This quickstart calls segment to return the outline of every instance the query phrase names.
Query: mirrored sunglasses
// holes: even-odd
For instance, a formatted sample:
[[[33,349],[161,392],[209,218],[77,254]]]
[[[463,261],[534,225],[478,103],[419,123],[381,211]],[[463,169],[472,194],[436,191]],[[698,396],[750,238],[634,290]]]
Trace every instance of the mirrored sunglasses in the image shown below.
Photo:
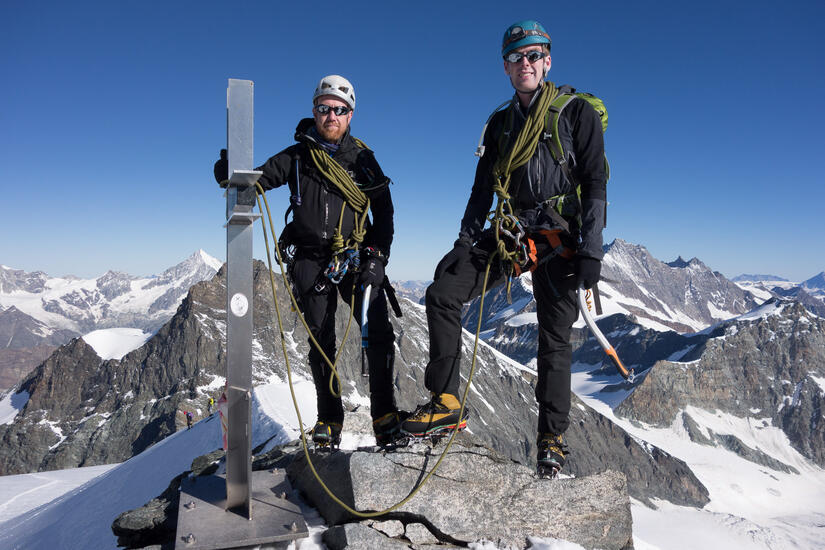
[[[534,63],[548,55],[545,51],[539,50],[532,50],[524,53],[520,52],[512,52],[504,56],[504,59],[508,62],[513,63],[517,63],[521,61],[524,56],[530,63]]]
[[[342,116],[348,114],[351,110],[348,106],[332,106],[324,104],[320,104],[314,107],[319,114],[324,115],[328,114],[331,110],[336,116]]]

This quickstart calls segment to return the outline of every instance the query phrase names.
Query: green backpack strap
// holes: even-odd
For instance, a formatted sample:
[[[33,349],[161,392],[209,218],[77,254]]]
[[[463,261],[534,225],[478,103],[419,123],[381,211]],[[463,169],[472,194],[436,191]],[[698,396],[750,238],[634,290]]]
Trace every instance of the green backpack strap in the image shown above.
[[[577,95],[573,93],[564,93],[558,95],[551,104],[545,116],[545,134],[544,138],[554,159],[559,165],[567,178],[574,186],[576,190],[576,198],[580,201],[580,186],[575,182],[566,157],[560,138],[559,121],[563,110]],[[547,211],[560,214],[563,212],[565,200],[572,197],[572,193],[554,196],[546,201],[551,209]],[[562,226],[566,229],[566,223]]]
[[[589,93],[583,92],[576,92],[576,95],[589,103],[597,113],[599,116],[602,127],[603,133],[605,132],[608,125],[608,114],[603,101],[599,98]],[[606,180],[610,180],[610,169],[607,157],[605,155],[605,172]]]
[[[565,172],[568,170],[565,153],[559,135],[559,121],[561,114],[564,109],[578,95],[571,93],[564,93],[557,96],[553,101],[545,116],[545,124],[546,134],[545,136],[548,140],[548,144],[555,161],[564,166]]]
[[[545,116],[545,140],[555,161],[559,164],[568,180],[575,186],[577,200],[581,201],[581,187],[574,179],[571,171],[560,139],[559,120],[564,109],[571,101],[577,97],[587,101],[600,117],[603,132],[607,129],[608,117],[606,107],[601,99],[591,94],[583,92],[567,92],[557,96],[552,103]],[[560,214],[563,210],[565,199],[572,197],[573,193],[569,193],[549,198],[547,202],[551,204],[552,208]],[[609,164],[605,155],[605,166],[606,180],[610,178],[610,171]]]

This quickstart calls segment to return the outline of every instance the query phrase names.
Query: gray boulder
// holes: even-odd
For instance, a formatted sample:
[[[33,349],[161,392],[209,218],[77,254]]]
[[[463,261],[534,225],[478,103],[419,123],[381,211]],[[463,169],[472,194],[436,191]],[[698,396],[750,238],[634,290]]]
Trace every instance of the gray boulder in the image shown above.
[[[625,475],[610,470],[583,478],[540,479],[529,468],[472,441],[472,436],[460,434],[443,459],[437,471],[408,502],[386,515],[370,531],[349,525],[360,520],[332,500],[315,479],[303,455],[297,456],[287,468],[291,482],[334,528],[324,538],[331,548],[368,548],[371,541],[385,541],[379,547],[391,548],[396,541],[416,546],[437,543],[462,546],[483,539],[514,548],[527,548],[527,536],[565,539],[589,548],[619,549],[632,547],[632,519]],[[388,453],[361,450],[311,454],[313,465],[330,490],[353,509],[364,512],[385,510],[409,496],[447,448],[445,440],[436,445],[418,444]],[[386,520],[398,520],[405,525],[405,534],[388,538]]]

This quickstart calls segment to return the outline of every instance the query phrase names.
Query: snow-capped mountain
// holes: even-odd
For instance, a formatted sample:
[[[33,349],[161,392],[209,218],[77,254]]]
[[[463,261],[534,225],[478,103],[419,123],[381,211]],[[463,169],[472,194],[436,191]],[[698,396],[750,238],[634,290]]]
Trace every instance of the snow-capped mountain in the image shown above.
[[[699,331],[711,325],[747,312],[763,301],[736,285],[695,258],[689,261],[679,259],[668,264],[653,257],[645,247],[617,239],[606,247],[602,268],[602,280],[599,284],[604,315],[622,314],[632,319],[634,324],[660,331],[672,330],[683,333]],[[485,340],[504,351],[500,346],[518,347],[517,341],[534,347],[536,320],[531,278],[526,275],[513,281],[510,291],[512,303],[508,303],[506,290],[503,285],[489,293],[485,299],[483,327]],[[476,299],[465,312],[462,322],[465,328],[475,331],[477,324],[479,299]],[[535,352],[533,348],[523,353],[512,349],[506,353],[517,360],[526,362]]]
[[[193,284],[212,277],[222,265],[220,261],[200,250],[179,264],[156,276],[141,277],[110,271],[95,279],[82,279],[70,276],[51,277],[42,272],[29,273],[0,265],[0,389],[9,388],[59,346],[78,336],[99,329],[123,327],[153,332],[171,318],[180,302]]]
[[[615,304],[618,309],[634,315],[642,325],[647,320],[681,332],[695,332],[715,323],[748,312],[759,304],[756,299],[720,274],[712,270],[696,258],[686,261],[679,257],[675,262],[665,263],[653,257],[644,247],[617,239],[607,247],[602,269],[603,284],[599,285],[603,298]]]
[[[682,533],[681,539],[660,543],[657,548],[741,548],[771,550],[820,549],[825,538],[825,470],[822,408],[825,394],[825,321],[794,302],[774,299],[750,312],[695,335],[669,333],[627,334],[611,325],[601,328],[623,346],[618,354],[628,358],[654,334],[673,337],[671,342],[660,341],[659,360],[642,375],[635,389],[618,383],[619,377],[602,369],[597,345],[591,345],[587,356],[577,352],[573,378],[574,389],[584,401],[637,437],[664,449],[685,461],[709,491],[710,502],[700,510],[661,505],[656,513],[643,507],[634,508],[634,532],[651,543],[640,531],[650,527],[659,513],[675,515],[663,525],[669,531]],[[614,322],[620,315],[604,320]]]
[[[657,362],[637,389],[615,409],[618,415],[659,427],[669,426],[676,420],[683,422],[692,440],[710,444],[733,446],[746,458],[784,472],[786,467],[771,461],[770,453],[746,446],[740,441],[731,442],[695,426],[686,409],[691,407],[710,412],[719,411],[781,430],[799,454],[825,469],[825,425],[821,410],[825,402],[825,319],[814,315],[797,302],[773,299],[753,311],[716,326],[709,333],[688,339],[680,353]]]
[[[429,285],[432,281],[424,281],[416,280],[414,281],[392,281],[391,283],[398,296],[405,298],[415,303],[422,304],[426,290]]]
[[[200,250],[179,264],[156,276],[138,277],[110,270],[96,279],[81,279],[73,276],[51,277],[42,272],[27,273],[0,265],[0,309],[13,307],[51,328],[71,331],[81,334],[97,329],[113,327],[132,327],[155,331],[170,318],[178,304],[193,284],[210,277],[220,268],[221,262]]]
[[[824,301],[825,301],[825,272],[822,272],[817,275],[801,283],[801,287],[814,296]]]
[[[797,453],[825,468],[825,448],[820,411],[825,390],[825,326],[814,308],[800,302],[805,291],[797,286],[790,299],[779,297],[773,291],[762,299],[744,291],[697,260],[666,263],[653,259],[644,248],[617,240],[606,249],[603,300],[605,312],[598,323],[626,365],[639,375],[634,385],[622,384],[598,344],[578,322],[573,333],[574,363],[590,366],[589,372],[613,381],[607,384],[613,396],[604,400],[619,405],[616,414],[661,426],[673,422],[675,407],[696,406],[712,411],[718,409],[743,417],[761,412],[775,426],[784,431]],[[522,277],[511,288],[512,304],[506,304],[503,288],[487,295],[482,334],[486,341],[510,357],[529,366],[534,366],[537,330],[530,279]],[[703,369],[691,368],[687,372],[703,372],[707,379],[685,381],[685,389],[673,386],[683,363],[702,360]],[[645,414],[628,413],[634,402],[640,402],[655,379],[663,381],[637,409]],[[465,328],[474,329],[477,322],[477,304],[464,315]],[[664,323],[695,329],[681,333],[666,329]],[[666,362],[680,363],[672,374]],[[638,387],[626,400],[627,388]],[[744,305],[753,306],[747,311],[739,311]]]
[[[5,349],[0,348],[0,390],[13,386],[25,374],[50,355],[56,348],[76,335],[73,331],[54,329],[48,326],[19,310],[14,305],[0,312],[0,342],[4,345]]]
[[[759,301],[766,301],[776,297],[791,298],[801,303],[810,311],[817,315],[825,317],[825,271],[800,283],[792,282],[777,278],[756,278],[739,280],[736,284],[756,297]]]

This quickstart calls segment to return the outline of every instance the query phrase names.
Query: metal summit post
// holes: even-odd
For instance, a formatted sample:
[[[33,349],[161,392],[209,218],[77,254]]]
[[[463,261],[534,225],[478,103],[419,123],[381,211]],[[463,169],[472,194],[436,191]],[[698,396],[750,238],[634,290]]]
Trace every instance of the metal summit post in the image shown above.
[[[285,548],[290,542],[307,536],[307,527],[298,505],[290,500],[291,487],[283,469],[252,471],[251,439],[252,429],[253,259],[253,224],[261,215],[252,211],[256,198],[255,184],[262,173],[251,170],[253,163],[253,81],[229,79],[227,91],[227,143],[229,180],[226,192],[227,265],[226,270],[227,305],[226,310],[226,473],[201,476],[186,476],[181,482],[175,549],[192,550],[236,549],[264,545],[270,548]]]
[[[238,508],[251,520],[251,408],[252,374],[253,288],[252,256],[253,242],[253,221],[261,215],[252,213],[255,202],[255,183],[262,173],[253,171],[253,104],[254,82],[246,80],[229,79],[227,91],[227,139],[229,183],[227,189],[226,229],[227,233],[227,347],[226,351],[227,369],[227,407],[228,411],[226,469],[227,510]]]

